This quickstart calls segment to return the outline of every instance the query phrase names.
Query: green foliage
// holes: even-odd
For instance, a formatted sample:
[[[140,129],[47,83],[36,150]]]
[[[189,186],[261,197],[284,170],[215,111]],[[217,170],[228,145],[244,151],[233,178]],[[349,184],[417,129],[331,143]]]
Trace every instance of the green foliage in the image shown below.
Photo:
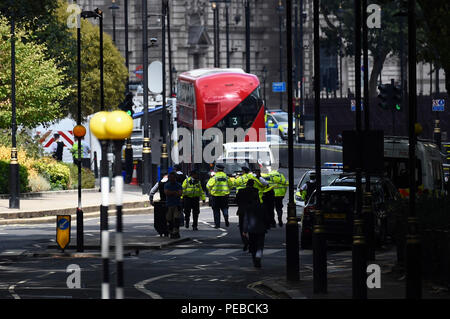
[[[40,1],[32,0],[2,0],[0,3],[0,14],[9,17],[13,12],[16,19],[20,21],[31,20],[36,17],[46,14],[50,12],[55,8],[56,4],[55,0],[38,0]]]
[[[42,176],[38,174],[36,176],[32,177],[29,178],[29,185],[32,193],[33,192],[38,192],[47,191],[51,190],[51,186],[48,180]]]
[[[31,133],[24,129],[18,130],[16,135],[17,147],[22,150],[26,151],[27,157],[32,158],[39,158],[44,156],[44,151],[42,145],[39,141],[39,136],[32,136]],[[2,129],[0,132],[0,145],[8,147],[12,147],[11,133],[11,129]]]
[[[6,161],[0,161],[0,193],[3,194],[10,194],[9,185],[10,167],[10,163]],[[30,188],[28,182],[28,173],[25,167],[21,165],[19,165],[19,181],[20,193],[25,193],[30,191]]]
[[[58,0],[58,7],[55,12],[55,16],[58,22],[50,25],[46,33],[40,35],[42,41],[46,43],[49,48],[48,52],[49,56],[59,56],[60,52],[64,52],[65,58],[60,62],[64,65],[67,65],[66,73],[69,85],[75,89],[65,101],[66,110],[70,116],[75,119],[77,115],[77,59],[76,50],[77,28],[68,28],[67,22],[69,17],[74,12],[67,12],[68,3],[62,0]],[[99,68],[100,54],[99,32],[98,19],[89,18],[91,19],[81,19],[81,57],[82,82],[81,86],[82,90],[82,116],[85,120],[87,116],[100,110],[100,72]],[[103,38],[104,70],[104,87],[105,109],[115,109],[124,98],[125,87],[128,76],[128,72],[125,66],[125,61],[116,47],[108,34],[104,33]],[[51,47],[55,37],[58,39],[64,39],[63,46],[61,43],[57,49]]]
[[[60,101],[66,97],[71,91],[71,89],[62,85],[64,77],[62,68],[58,69],[55,64],[55,60],[46,58],[45,53],[45,46],[32,42],[31,36],[22,29],[17,26],[16,39],[16,101],[17,123],[26,128],[32,128],[42,124],[54,121],[62,117],[61,106]],[[4,18],[0,16],[0,128],[9,128],[11,125],[11,54],[10,27],[8,21]]]
[[[81,181],[82,181],[81,185],[83,189],[94,188],[95,186],[95,178],[94,174],[91,170],[84,168],[82,168],[81,173]],[[73,189],[77,189],[78,187],[78,166],[74,164],[68,163],[69,164],[65,164],[70,168],[70,188]]]
[[[49,181],[51,186],[51,190],[65,190],[69,188],[70,178],[70,170],[68,166],[64,164],[49,158],[43,158],[43,161],[37,161],[32,165],[38,172],[40,174],[44,177]]]

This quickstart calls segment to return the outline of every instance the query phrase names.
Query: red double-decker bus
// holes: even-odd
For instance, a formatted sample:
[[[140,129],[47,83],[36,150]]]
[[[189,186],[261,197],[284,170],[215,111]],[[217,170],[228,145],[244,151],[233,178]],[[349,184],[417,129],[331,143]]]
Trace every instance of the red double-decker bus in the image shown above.
[[[220,129],[223,135],[223,142],[228,141],[226,134],[226,128],[238,129],[242,128],[246,134],[243,140],[259,141],[265,141],[264,107],[260,92],[260,82],[257,76],[246,73],[241,69],[204,68],[189,71],[182,73],[178,76],[177,93],[177,126],[194,130],[195,121],[201,121],[197,128],[201,127],[202,131],[213,127]],[[239,142],[243,141],[235,139],[230,141]]]

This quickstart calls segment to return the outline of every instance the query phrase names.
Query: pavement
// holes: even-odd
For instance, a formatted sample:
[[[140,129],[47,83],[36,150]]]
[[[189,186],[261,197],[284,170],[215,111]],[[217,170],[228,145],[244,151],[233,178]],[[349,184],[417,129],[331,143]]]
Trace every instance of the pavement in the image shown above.
[[[286,276],[278,276],[263,280],[259,284],[260,287],[271,292],[271,295],[279,296],[280,298],[297,299],[353,299],[352,282],[352,267],[351,250],[347,252],[349,258],[343,260],[339,264],[333,265],[333,263],[327,262],[327,288],[326,293],[314,293],[313,271],[312,267],[301,267],[300,274],[300,280],[296,282],[288,281]],[[381,274],[380,278],[382,287],[378,288],[367,289],[367,299],[406,299],[406,290],[405,269],[396,265],[396,249],[392,247],[389,251],[377,253],[374,261],[368,261],[367,265],[372,264],[376,264],[380,266]],[[450,299],[450,288],[427,280],[422,280],[422,299]]]
[[[60,215],[70,215],[75,219],[78,202],[78,190],[67,190],[65,191],[52,191],[21,195],[19,209],[9,209],[9,198],[4,196],[0,200],[0,225],[13,224],[28,224],[47,223],[55,221],[55,216]],[[153,213],[153,208],[150,204],[148,195],[143,195],[141,187],[136,185],[125,185],[123,195],[123,214],[146,214]],[[81,196],[82,210],[85,217],[95,217],[100,215],[101,194],[98,187],[94,189],[84,189]],[[115,199],[114,188],[113,186],[109,197],[109,214],[115,215]],[[159,197],[155,196],[156,201]]]

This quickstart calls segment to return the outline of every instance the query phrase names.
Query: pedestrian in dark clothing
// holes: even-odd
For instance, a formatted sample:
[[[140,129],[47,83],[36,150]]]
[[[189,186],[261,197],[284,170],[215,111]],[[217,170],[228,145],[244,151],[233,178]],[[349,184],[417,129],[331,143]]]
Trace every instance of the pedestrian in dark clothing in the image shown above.
[[[166,200],[167,212],[166,218],[169,225],[169,230],[171,230],[170,238],[180,238],[179,231],[180,208],[179,210],[180,203],[180,199],[182,195],[182,186],[176,180],[176,172],[171,172],[168,178],[168,182],[164,186],[164,192],[166,196]]]
[[[176,175],[176,181],[181,185],[183,185],[184,182],[187,177],[183,172],[182,170],[182,166],[179,164],[174,165],[174,167]],[[181,227],[184,226],[185,217],[183,211],[184,204],[184,200],[182,197],[181,199],[179,208],[180,212],[180,225]]]
[[[246,199],[247,205],[245,209],[245,214],[243,220],[243,235],[247,237],[249,242],[249,251],[252,255],[253,263],[255,267],[260,268],[264,245],[265,238],[265,234],[270,227],[268,218],[267,217],[267,212],[261,205],[259,198],[258,190],[254,188],[254,179],[249,179],[247,183],[247,187],[239,192],[241,197],[240,200]]]
[[[59,134],[55,133],[54,136],[54,143],[51,145],[50,150],[52,154],[53,159],[54,158],[58,161],[62,161],[63,154],[64,142],[59,140],[60,136]]]

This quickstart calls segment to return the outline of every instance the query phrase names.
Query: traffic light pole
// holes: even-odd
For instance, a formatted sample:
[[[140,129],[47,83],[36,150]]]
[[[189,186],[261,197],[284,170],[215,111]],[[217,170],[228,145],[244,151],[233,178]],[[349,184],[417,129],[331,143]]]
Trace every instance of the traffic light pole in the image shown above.
[[[142,0],[142,15],[143,59],[143,101],[144,105],[143,120],[144,132],[142,157],[143,185],[142,190],[142,194],[148,194],[150,190],[150,183],[149,178],[151,170],[151,162],[150,143],[148,121],[148,41],[147,28],[148,24],[147,5],[147,0]]]
[[[421,254],[421,244],[418,229],[418,220],[416,214],[416,143],[417,139],[415,129],[415,125],[417,121],[417,98],[416,75],[416,31],[415,0],[408,0],[408,56],[409,94],[408,98],[409,114],[409,172],[410,178],[409,213],[407,225],[406,256],[406,298],[411,299],[419,299],[422,297]]]
[[[362,213],[362,193],[361,146],[362,135],[361,124],[361,51],[361,1],[354,1],[355,23],[355,98],[356,130],[358,141],[358,150],[359,164],[356,170],[356,213],[354,219],[353,248],[352,251],[352,277],[353,299],[367,299],[366,272],[366,247],[364,227],[364,223]]]

